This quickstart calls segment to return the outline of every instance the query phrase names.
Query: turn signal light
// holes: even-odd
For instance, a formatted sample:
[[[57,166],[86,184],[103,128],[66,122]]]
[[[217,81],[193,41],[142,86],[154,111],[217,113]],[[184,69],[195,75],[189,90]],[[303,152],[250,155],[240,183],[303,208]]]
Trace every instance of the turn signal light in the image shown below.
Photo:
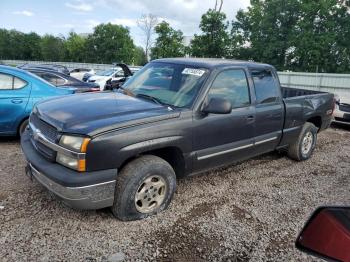
[[[85,172],[86,170],[86,160],[84,159],[82,159],[78,161],[78,171],[81,172]]]

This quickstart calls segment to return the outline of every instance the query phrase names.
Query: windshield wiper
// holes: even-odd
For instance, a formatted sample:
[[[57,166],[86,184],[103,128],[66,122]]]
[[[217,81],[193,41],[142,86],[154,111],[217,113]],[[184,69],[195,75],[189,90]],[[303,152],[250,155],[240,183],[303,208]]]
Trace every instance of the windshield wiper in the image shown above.
[[[128,96],[133,96],[134,97],[135,96],[134,93],[125,88],[121,86],[117,89],[123,91],[123,94],[130,95]]]
[[[160,105],[164,105],[164,103],[163,103],[158,99],[152,96],[144,94],[136,94],[136,97],[144,98],[152,101],[155,103],[159,104]]]
[[[152,101],[157,104],[170,107],[171,110],[173,110],[173,105],[171,105],[161,101],[161,100],[155,97],[145,94],[144,94],[138,93],[140,94],[136,94],[136,97],[144,98]]]

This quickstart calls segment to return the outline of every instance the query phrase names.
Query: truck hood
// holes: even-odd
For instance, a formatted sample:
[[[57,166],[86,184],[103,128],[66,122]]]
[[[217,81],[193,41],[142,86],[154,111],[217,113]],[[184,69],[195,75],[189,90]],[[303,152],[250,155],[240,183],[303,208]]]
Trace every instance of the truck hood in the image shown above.
[[[100,133],[132,126],[179,117],[179,112],[157,104],[122,94],[113,92],[100,92],[98,93],[92,93],[78,94],[65,97],[61,97],[43,102],[37,105],[36,112],[40,118],[55,127],[61,132],[78,134],[94,136]]]

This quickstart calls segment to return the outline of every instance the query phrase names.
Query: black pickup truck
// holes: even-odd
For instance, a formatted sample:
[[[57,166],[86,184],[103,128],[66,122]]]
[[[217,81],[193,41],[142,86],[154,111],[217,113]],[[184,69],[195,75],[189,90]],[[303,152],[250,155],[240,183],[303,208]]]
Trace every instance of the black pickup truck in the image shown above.
[[[212,59],[161,59],[149,63],[117,91],[74,95],[42,102],[35,107],[30,117],[29,125],[21,139],[21,145],[28,163],[26,170],[29,176],[33,177],[72,208],[93,209],[112,207],[113,215],[123,220],[141,219],[165,209],[170,203],[176,188],[176,178],[186,176],[247,159],[274,150],[285,151],[293,159],[300,161],[308,159],[316,146],[317,133],[330,125],[334,106],[334,94],[281,87],[274,66],[250,62]]]

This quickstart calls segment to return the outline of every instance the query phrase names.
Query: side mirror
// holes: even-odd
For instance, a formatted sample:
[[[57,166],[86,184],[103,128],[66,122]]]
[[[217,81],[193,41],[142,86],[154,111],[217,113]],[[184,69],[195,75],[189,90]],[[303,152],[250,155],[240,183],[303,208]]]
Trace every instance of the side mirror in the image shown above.
[[[299,250],[324,259],[332,261],[350,261],[350,207],[321,207],[316,210],[308,221],[299,235],[296,242],[296,246]]]
[[[221,98],[210,98],[209,102],[205,103],[202,109],[202,112],[216,114],[227,114],[231,113],[232,109],[232,106],[229,100]]]

